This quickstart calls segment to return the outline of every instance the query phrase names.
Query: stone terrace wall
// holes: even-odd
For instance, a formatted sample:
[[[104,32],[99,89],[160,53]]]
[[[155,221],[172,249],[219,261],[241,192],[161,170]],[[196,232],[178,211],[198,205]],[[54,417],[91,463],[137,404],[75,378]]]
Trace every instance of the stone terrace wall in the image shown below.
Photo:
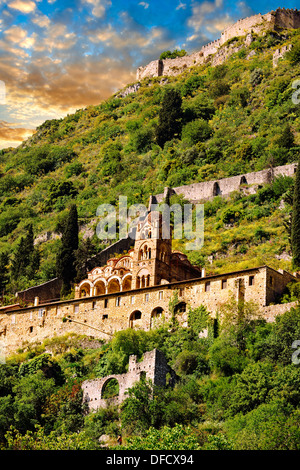
[[[187,200],[193,203],[196,203],[205,200],[209,200],[218,195],[221,196],[228,196],[233,192],[243,189],[246,193],[251,194],[256,192],[259,185],[271,183],[274,178],[280,175],[293,177],[297,168],[297,163],[292,164],[286,165],[264,170],[258,172],[254,172],[213,181],[194,183],[190,185],[186,185],[169,189],[169,195],[175,194],[182,195]],[[164,192],[155,196],[157,203],[161,203],[166,196],[167,191]]]

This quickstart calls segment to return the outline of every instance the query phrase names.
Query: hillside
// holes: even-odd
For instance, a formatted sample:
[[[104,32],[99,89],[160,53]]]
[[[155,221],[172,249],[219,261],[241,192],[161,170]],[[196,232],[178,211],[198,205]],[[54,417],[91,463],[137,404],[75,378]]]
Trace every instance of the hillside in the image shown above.
[[[165,186],[172,187],[250,172],[298,161],[300,144],[299,105],[292,102],[293,84],[300,75],[299,54],[299,29],[254,36],[254,41],[247,47],[242,37],[234,39],[242,47],[223,64],[215,67],[208,65],[193,67],[174,77],[143,78],[137,91],[126,95],[126,88],[97,106],[91,106],[59,120],[47,121],[39,127],[33,137],[16,149],[7,149],[0,152],[0,252],[8,257],[0,268],[8,281],[5,286],[6,300],[11,299],[16,291],[56,277],[55,259],[59,243],[59,228],[72,202],[76,202],[81,229],[81,238],[89,233],[93,244],[91,252],[95,253],[104,245],[95,235],[97,207],[104,202],[117,206],[119,194],[127,196],[129,205],[136,203],[147,204],[149,195],[163,192]],[[261,189],[255,197],[236,194],[226,201],[218,197],[205,205],[205,244],[200,252],[187,253],[193,262],[206,267],[207,272],[216,273],[267,263],[276,268],[291,269],[289,240],[285,224],[289,216],[289,198],[281,199],[292,189],[292,179],[285,178],[276,182],[274,187]],[[156,131],[164,95],[171,88],[179,92],[182,99],[182,132],[161,146],[157,144]],[[40,257],[40,269],[30,278],[12,279],[13,261],[21,237],[25,235],[28,224],[32,224]],[[274,50],[289,44],[294,44],[294,49],[273,67]],[[183,241],[174,241],[174,248],[184,250]]]

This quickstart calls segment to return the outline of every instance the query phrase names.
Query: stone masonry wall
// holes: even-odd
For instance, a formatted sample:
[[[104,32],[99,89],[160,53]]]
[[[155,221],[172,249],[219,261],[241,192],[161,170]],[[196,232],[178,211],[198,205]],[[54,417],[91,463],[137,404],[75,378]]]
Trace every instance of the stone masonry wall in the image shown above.
[[[96,410],[101,407],[104,408],[113,403],[113,404],[118,405],[122,403],[126,397],[126,391],[130,388],[144,376],[145,379],[150,379],[154,385],[163,387],[167,385],[166,380],[168,373],[173,377],[172,385],[174,385],[175,378],[175,374],[169,366],[163,354],[159,350],[155,349],[145,353],[142,361],[138,362],[135,355],[129,356],[129,365],[127,373],[107,376],[103,378],[89,380],[82,382],[83,398],[83,402],[87,404],[90,411]],[[119,387],[119,391],[118,396],[108,399],[103,399],[103,391],[108,382],[113,379],[117,380]]]
[[[267,30],[293,29],[300,28],[300,11],[282,8],[264,15],[259,14],[247,18],[241,19],[234,24],[225,29],[222,33],[220,38],[202,47],[200,51],[185,57],[180,57],[173,59],[155,60],[144,67],[137,68],[137,81],[147,77],[151,78],[161,76],[173,76],[183,72],[187,68],[197,65],[202,65],[214,55],[227,41],[236,37],[242,37],[248,34],[260,34]],[[237,51],[231,47],[227,47],[227,50],[214,61],[213,65],[221,64],[225,61],[227,57]]]
[[[290,274],[284,272],[280,273],[268,267],[261,267],[242,271],[205,277],[193,280],[177,282],[135,290],[58,302],[8,311],[0,314],[0,339],[6,343],[7,352],[11,352],[32,343],[41,342],[47,338],[64,335],[69,332],[90,336],[106,340],[115,332],[129,327],[142,329],[146,331],[170,319],[169,308],[169,303],[175,291],[179,292],[179,300],[185,307],[178,317],[179,323],[183,326],[187,326],[187,312],[190,305],[192,309],[201,305],[205,305],[214,317],[223,302],[228,301],[233,295],[236,300],[253,301],[262,309],[271,302],[276,302],[278,295],[293,278]],[[272,274],[274,283],[272,289],[268,285]]]
[[[292,164],[286,165],[264,170],[231,177],[213,181],[194,183],[190,185],[186,185],[169,189],[170,193],[181,195],[188,201],[195,203],[205,200],[211,200],[215,195],[228,196],[233,192],[243,189],[246,193],[251,194],[256,192],[258,186],[272,182],[273,178],[280,176],[278,175],[289,176],[294,176],[297,166],[296,162]],[[165,194],[166,193],[155,195],[158,204],[164,200]]]

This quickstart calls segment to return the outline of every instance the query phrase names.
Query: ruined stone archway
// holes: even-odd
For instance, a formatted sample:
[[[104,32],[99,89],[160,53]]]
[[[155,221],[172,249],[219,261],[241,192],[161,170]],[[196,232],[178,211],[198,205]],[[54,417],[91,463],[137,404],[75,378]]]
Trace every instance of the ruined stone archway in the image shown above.
[[[113,399],[116,400],[119,396],[120,390],[120,386],[118,380],[114,377],[109,377],[103,384],[100,391],[100,396],[101,400],[106,399],[104,400],[109,400]]]
[[[247,185],[247,183],[248,185],[247,180],[245,176],[242,176],[240,180],[240,186],[243,185]]]
[[[152,310],[150,318],[150,329],[156,326],[157,323],[158,325],[161,321],[163,317],[164,311],[162,307],[156,307],[156,308]]]
[[[215,182],[213,185],[213,196],[217,196],[222,194],[222,191],[221,190],[218,182]]]
[[[132,328],[133,328],[139,324],[141,319],[142,319],[142,315],[141,311],[137,310],[130,314],[129,321],[129,327]]]
[[[187,308],[186,302],[180,302],[175,306],[174,311],[175,314],[185,313],[186,311],[186,306]]]

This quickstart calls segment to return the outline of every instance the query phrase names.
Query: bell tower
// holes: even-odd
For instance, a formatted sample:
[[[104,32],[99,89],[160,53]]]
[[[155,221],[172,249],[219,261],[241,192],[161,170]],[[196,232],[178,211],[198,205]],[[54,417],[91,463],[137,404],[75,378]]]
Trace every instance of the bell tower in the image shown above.
[[[172,245],[171,232],[164,229],[161,212],[156,211],[152,211],[147,214],[143,220],[138,222],[135,241],[133,259],[133,271],[132,273],[133,287],[137,289],[161,284],[162,279],[171,282],[171,257]],[[169,235],[163,238],[163,234]]]

